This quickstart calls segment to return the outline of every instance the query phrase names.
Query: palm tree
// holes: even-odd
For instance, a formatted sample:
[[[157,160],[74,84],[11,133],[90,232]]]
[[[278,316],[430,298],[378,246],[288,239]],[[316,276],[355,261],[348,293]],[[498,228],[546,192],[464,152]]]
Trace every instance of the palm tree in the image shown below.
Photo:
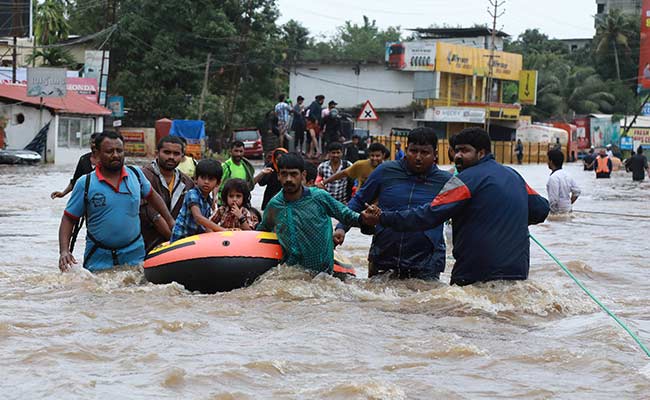
[[[601,53],[607,53],[610,46],[613,48],[617,77],[619,81],[621,80],[619,56],[619,46],[623,48],[626,52],[629,52],[628,37],[632,32],[630,32],[631,28],[629,21],[622,13],[619,9],[610,9],[609,13],[603,18],[597,19],[595,40],[596,44],[596,52]]]
[[[43,58],[45,65],[56,66],[69,65],[68,61],[72,58],[67,50],[52,48],[53,49],[44,48],[40,50],[36,50],[37,44],[44,45],[50,45],[68,37],[70,27],[68,21],[65,16],[65,4],[63,0],[46,0],[42,3],[34,2],[34,42],[32,55],[27,59],[34,67],[37,57]]]

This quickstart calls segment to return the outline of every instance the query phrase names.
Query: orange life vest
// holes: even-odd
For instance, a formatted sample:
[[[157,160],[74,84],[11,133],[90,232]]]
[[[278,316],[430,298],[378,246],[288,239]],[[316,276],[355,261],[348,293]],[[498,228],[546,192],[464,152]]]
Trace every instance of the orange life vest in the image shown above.
[[[611,173],[610,169],[608,165],[609,157],[598,157],[597,160],[597,164],[596,173]]]

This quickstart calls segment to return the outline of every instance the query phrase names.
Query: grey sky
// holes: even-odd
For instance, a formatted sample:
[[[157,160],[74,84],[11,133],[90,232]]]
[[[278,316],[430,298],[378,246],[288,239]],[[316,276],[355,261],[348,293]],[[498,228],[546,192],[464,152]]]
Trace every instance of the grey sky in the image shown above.
[[[307,27],[314,36],[321,34],[330,35],[334,33],[336,27],[341,25],[347,20],[361,24],[363,14],[377,21],[378,26],[384,28],[398,25],[402,28],[427,27],[433,23],[441,25],[445,23],[452,26],[461,25],[466,28],[476,23],[491,23],[491,18],[487,12],[489,0],[320,0],[278,0],[281,16],[279,22],[283,23],[291,19],[295,19]],[[498,28],[515,37],[528,28],[538,28],[544,33],[553,38],[591,38],[594,33],[593,15],[596,11],[596,0],[505,0],[505,13],[498,23]]]

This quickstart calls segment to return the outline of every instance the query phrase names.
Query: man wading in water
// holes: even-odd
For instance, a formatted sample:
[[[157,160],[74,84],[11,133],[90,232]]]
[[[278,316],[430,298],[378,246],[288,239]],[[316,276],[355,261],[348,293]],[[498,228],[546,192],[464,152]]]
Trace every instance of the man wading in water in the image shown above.
[[[107,270],[118,265],[137,265],[143,262],[145,254],[144,244],[140,230],[139,210],[142,197],[147,199],[152,207],[161,214],[170,227],[175,222],[160,196],[155,192],[139,168],[124,165],[124,149],[122,136],[112,132],[105,132],[98,135],[95,145],[98,164],[94,171],[80,178],[75,185],[61,221],[59,229],[59,246],[60,250],[59,267],[64,272],[73,264],[78,264],[69,249],[75,222],[85,215],[87,223],[86,247],[83,267],[91,271]]]

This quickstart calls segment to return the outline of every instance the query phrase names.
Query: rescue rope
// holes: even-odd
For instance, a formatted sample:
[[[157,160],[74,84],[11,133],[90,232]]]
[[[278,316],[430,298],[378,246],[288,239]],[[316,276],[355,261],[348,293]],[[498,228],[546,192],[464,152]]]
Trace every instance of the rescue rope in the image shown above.
[[[580,213],[600,214],[607,215],[626,217],[633,218],[643,218],[647,219],[650,218],[650,216],[646,215],[642,215],[628,214],[618,213],[599,211],[577,210],[574,209],[573,212]]]
[[[625,323],[621,321],[618,317],[596,298],[584,285],[580,280],[573,275],[565,265],[561,262],[547,249],[531,234],[528,236],[560,266],[579,287],[611,317],[632,337],[645,353],[650,358],[650,352],[635,334],[629,329]]]

